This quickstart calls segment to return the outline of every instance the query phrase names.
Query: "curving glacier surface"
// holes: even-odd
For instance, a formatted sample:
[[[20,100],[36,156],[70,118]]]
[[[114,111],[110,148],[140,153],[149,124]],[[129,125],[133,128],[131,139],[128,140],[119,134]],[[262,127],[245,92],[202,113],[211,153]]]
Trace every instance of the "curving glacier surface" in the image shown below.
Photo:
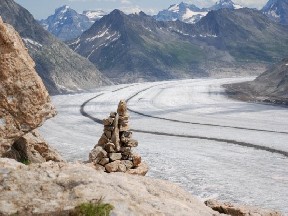
[[[264,208],[277,209],[288,215],[288,206],[285,200],[288,196],[288,112],[287,108],[268,105],[248,103],[237,101],[227,98],[221,85],[227,83],[239,82],[253,79],[249,78],[201,79],[120,85],[100,88],[88,93],[54,96],[52,99],[58,110],[58,116],[46,122],[40,130],[48,142],[61,152],[66,159],[71,161],[80,160],[87,160],[89,152],[97,142],[102,132],[103,126],[80,114],[80,109],[91,117],[102,119],[115,110],[120,99],[128,99],[128,106],[130,110],[130,125],[134,131],[134,136],[140,143],[137,150],[150,165],[149,176],[169,180],[175,182],[203,200],[209,198],[215,198],[220,200],[259,206]]]

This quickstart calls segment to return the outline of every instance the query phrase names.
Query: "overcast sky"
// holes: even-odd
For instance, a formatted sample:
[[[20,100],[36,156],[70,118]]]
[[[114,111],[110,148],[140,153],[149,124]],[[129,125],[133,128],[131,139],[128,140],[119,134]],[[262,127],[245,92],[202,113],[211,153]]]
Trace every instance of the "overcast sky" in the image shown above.
[[[141,10],[149,14],[156,14],[160,10],[168,8],[172,4],[178,3],[182,0],[118,0],[14,0],[18,3],[27,9],[33,14],[36,19],[40,19],[45,18],[54,13],[54,10],[59,7],[64,5],[68,5],[72,8],[79,12],[89,9],[91,10],[96,9],[101,9],[107,12],[109,12],[116,8],[128,13],[136,12]],[[234,0],[235,3],[240,4],[247,7],[261,8],[265,5],[268,0]],[[194,4],[200,7],[206,7],[210,6],[218,0],[187,0],[183,2],[185,2]]]

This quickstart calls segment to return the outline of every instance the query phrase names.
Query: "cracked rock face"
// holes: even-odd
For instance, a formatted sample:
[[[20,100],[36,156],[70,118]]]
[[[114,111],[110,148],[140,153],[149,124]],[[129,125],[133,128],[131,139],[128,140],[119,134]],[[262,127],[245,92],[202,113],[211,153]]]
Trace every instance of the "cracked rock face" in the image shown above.
[[[112,204],[114,208],[111,215],[123,216],[132,215],[162,215],[201,216],[214,216],[219,214],[208,207],[178,186],[166,181],[121,173],[110,173],[100,172],[89,166],[77,163],[58,163],[50,161],[40,164],[32,164],[28,166],[6,158],[0,158],[0,215],[17,215],[21,216],[34,215],[51,215],[55,216],[69,215],[69,211],[79,204],[104,197],[102,202]]]
[[[25,134],[42,125],[45,120],[54,116],[56,112],[52,104],[51,104],[49,95],[40,78],[37,74],[34,68],[35,64],[29,55],[18,33],[10,25],[3,23],[3,22],[0,16],[0,100],[0,157],[4,153],[10,150],[12,144]]]

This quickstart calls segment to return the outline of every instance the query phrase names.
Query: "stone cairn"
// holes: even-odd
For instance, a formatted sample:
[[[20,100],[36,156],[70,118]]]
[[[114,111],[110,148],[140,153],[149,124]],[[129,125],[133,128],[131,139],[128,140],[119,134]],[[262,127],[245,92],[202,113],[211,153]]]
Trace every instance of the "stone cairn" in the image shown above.
[[[141,157],[139,154],[132,152],[132,148],[138,146],[138,141],[132,138],[132,133],[129,129],[128,121],[129,117],[127,111],[127,106],[125,100],[120,100],[118,107],[117,112],[111,112],[109,117],[103,120],[104,130],[103,134],[94,148],[89,155],[89,162],[93,162],[96,167],[104,170],[109,173],[114,172],[126,172],[132,174],[144,175],[148,172],[148,167],[145,163],[141,162]]]

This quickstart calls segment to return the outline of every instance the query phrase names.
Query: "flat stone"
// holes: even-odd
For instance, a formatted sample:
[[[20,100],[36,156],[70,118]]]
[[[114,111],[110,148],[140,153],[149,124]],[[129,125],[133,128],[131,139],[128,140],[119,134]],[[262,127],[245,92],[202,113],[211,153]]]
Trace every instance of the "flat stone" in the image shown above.
[[[111,153],[110,152],[109,157],[112,161],[120,160],[122,158],[122,154],[120,153]]]
[[[206,202],[205,200],[205,205],[218,212],[226,215],[237,216],[279,216],[283,215],[279,212],[268,210],[266,210],[254,207],[248,206],[243,206],[235,204],[227,203],[223,203],[219,201],[215,200],[207,200]]]
[[[97,164],[98,163],[104,158],[107,157],[107,152],[100,146],[95,146],[97,147],[93,149],[89,154],[89,162],[93,162]]]
[[[109,163],[109,158],[104,158],[98,163],[103,166],[104,166]],[[105,171],[105,168],[104,169]]]
[[[112,162],[105,165],[105,167],[106,171],[110,173],[111,172],[116,172],[118,169],[120,163],[121,165],[121,161],[119,160]]]

